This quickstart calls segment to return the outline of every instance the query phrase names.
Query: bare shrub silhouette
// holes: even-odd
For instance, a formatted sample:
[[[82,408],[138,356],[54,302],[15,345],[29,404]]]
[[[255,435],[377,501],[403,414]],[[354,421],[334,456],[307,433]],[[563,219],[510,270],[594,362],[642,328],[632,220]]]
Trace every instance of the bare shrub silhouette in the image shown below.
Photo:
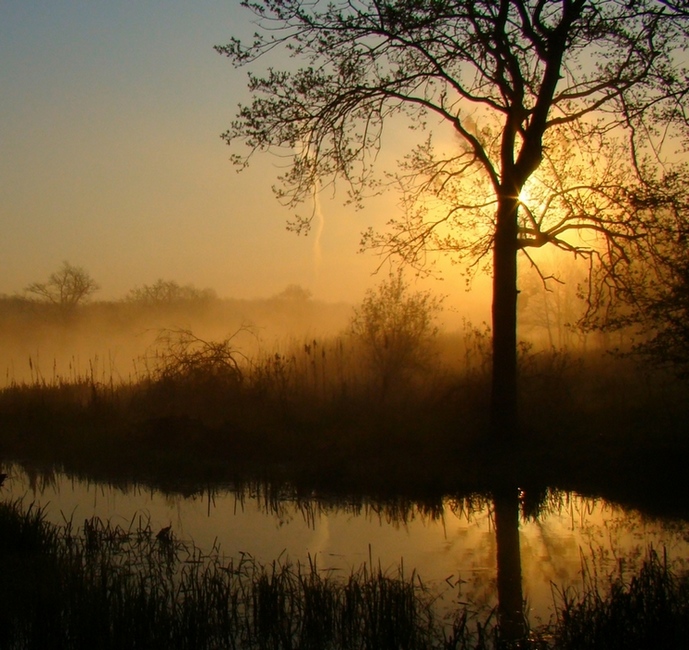
[[[247,328],[242,327],[229,337],[218,341],[204,340],[188,329],[165,329],[160,331],[153,345],[155,351],[147,359],[152,377],[157,380],[186,380],[215,378],[241,384],[244,376],[242,367],[247,360],[245,356],[236,346],[236,337],[242,332],[248,332]]]
[[[168,281],[161,279],[150,285],[143,285],[130,290],[125,299],[126,301],[140,304],[151,305],[167,305],[180,302],[199,301],[208,301],[218,298],[212,289],[199,289],[191,285],[182,285],[172,279]]]

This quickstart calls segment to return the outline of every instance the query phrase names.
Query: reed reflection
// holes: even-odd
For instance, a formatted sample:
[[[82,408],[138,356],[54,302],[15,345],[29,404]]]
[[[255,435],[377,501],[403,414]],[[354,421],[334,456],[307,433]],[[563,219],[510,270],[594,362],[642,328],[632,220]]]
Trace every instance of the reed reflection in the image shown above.
[[[142,484],[109,485],[61,473],[1,464],[0,471],[8,474],[0,493],[1,500],[24,499],[24,505],[46,505],[46,518],[61,526],[68,520],[76,522],[94,518],[128,530],[141,519],[150,523],[152,534],[170,527],[176,538],[195,545],[206,553],[218,548],[224,560],[249,556],[266,565],[281,557],[308,567],[311,559],[321,573],[346,579],[350,572],[375,566],[394,578],[403,564],[406,577],[412,572],[422,578],[424,587],[439,597],[435,603],[442,616],[468,604],[474,621],[500,623],[502,638],[518,640],[526,634],[526,620],[547,622],[553,612],[553,585],[562,590],[581,585],[582,558],[594,574],[607,575],[624,559],[625,577],[637,570],[648,545],[667,550],[669,562],[689,558],[686,521],[660,522],[601,500],[530,485],[520,492],[516,482],[506,478],[503,489],[442,497],[431,493],[423,501],[396,494],[373,498],[358,494],[323,494],[288,484],[241,480],[231,485],[207,485],[204,490],[167,493]]]

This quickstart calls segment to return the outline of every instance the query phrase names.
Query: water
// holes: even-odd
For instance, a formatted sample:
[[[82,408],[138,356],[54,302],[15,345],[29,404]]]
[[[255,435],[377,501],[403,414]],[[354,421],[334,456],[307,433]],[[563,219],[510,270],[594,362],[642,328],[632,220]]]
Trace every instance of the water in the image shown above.
[[[440,595],[443,603],[450,608],[458,602],[471,602],[476,609],[491,608],[497,604],[498,546],[513,543],[497,540],[494,501],[481,497],[446,499],[432,506],[407,503],[346,502],[272,494],[261,486],[239,490],[215,488],[212,493],[168,494],[138,486],[118,487],[80,480],[61,474],[35,474],[14,465],[3,469],[9,475],[0,491],[2,500],[22,498],[26,507],[32,502],[46,507],[48,520],[59,524],[71,519],[76,527],[92,516],[126,528],[149,522],[154,532],[170,524],[176,537],[209,552],[215,545],[226,558],[249,554],[264,565],[278,558],[302,562],[315,561],[320,569],[336,569],[346,574],[369,562],[395,575],[401,566],[408,577],[414,570],[424,584]],[[689,528],[685,522],[654,520],[599,499],[585,498],[575,494],[552,493],[538,518],[518,519],[517,566],[500,569],[506,575],[521,571],[522,589],[531,622],[547,622],[553,612],[554,588],[582,587],[582,567],[603,577],[622,567],[631,572],[642,562],[650,547],[667,553],[668,559],[682,569],[689,558]]]

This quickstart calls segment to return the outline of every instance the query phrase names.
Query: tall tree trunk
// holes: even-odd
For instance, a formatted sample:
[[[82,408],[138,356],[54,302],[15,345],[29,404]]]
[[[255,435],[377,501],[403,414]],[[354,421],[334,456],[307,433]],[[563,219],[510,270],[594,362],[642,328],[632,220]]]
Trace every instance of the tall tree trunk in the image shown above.
[[[517,247],[517,215],[518,203],[516,198],[503,195],[499,200],[498,205],[493,253],[492,353],[493,351],[490,421],[493,434],[503,438],[515,436],[517,427]]]

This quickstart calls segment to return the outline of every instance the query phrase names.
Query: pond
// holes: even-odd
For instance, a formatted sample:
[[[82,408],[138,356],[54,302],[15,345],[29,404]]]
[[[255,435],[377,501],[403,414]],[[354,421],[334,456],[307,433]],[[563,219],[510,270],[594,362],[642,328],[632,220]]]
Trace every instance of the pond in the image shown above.
[[[681,569],[689,558],[689,528],[684,521],[657,520],[596,498],[587,498],[573,493],[549,492],[543,496],[538,516],[525,517],[519,510],[520,494],[516,489],[503,500],[476,495],[447,497],[430,504],[295,495],[285,488],[277,492],[267,485],[227,486],[190,494],[168,494],[140,486],[116,486],[88,481],[53,472],[34,472],[15,464],[3,468],[8,475],[0,491],[0,500],[22,499],[25,507],[32,503],[46,507],[47,519],[59,525],[70,519],[75,527],[94,516],[126,529],[145,521],[155,531],[170,525],[177,538],[207,552],[216,547],[226,559],[247,554],[265,565],[279,558],[305,563],[315,561],[319,569],[339,570],[345,575],[367,563],[396,575],[402,569],[407,576],[414,572],[447,609],[467,601],[475,611],[491,610],[516,586],[515,597],[525,597],[530,623],[548,622],[553,613],[554,598],[559,590],[570,587],[581,589],[583,574],[604,577],[621,569],[632,572],[647,556],[649,547],[667,555],[668,560]]]

